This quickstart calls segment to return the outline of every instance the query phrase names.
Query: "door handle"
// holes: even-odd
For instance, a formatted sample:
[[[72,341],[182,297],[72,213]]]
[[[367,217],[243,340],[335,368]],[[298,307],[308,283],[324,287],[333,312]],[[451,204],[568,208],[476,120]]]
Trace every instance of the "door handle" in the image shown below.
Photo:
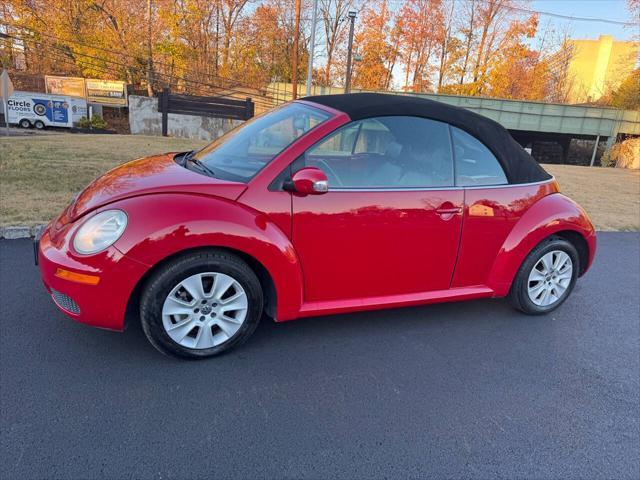
[[[449,208],[438,208],[436,211],[437,214],[442,215],[451,215],[456,214],[461,212],[461,207],[451,207]]]

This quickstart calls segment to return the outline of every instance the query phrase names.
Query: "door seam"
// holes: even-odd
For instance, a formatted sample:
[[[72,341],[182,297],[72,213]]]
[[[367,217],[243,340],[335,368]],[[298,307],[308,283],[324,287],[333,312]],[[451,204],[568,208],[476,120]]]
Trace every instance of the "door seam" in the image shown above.
[[[462,189],[463,191],[462,211],[461,215],[462,215],[459,235],[458,239],[458,243],[454,265],[451,276],[449,285],[449,289],[452,289],[453,282],[458,265],[462,245],[462,241],[467,214],[466,189]]]

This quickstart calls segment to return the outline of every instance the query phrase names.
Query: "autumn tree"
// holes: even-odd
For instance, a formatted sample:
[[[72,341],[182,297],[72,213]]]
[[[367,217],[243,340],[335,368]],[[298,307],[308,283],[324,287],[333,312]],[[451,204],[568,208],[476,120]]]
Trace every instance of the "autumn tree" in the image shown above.
[[[319,14],[321,18],[325,39],[325,63],[323,75],[320,80],[323,85],[330,86],[335,83],[335,77],[339,74],[335,70],[335,56],[338,50],[346,48],[346,43],[349,26],[348,17],[348,12],[355,8],[354,0],[319,0]]]
[[[475,44],[475,34],[477,21],[478,11],[480,0],[468,0],[462,2],[458,23],[458,27],[462,40],[462,44],[461,48],[463,52],[458,67],[458,84],[461,85],[465,82],[473,49]]]
[[[239,92],[242,97],[268,91],[270,82],[290,82],[292,75],[295,0],[13,0],[0,4],[1,19],[0,58],[3,64],[35,74],[56,74],[124,80],[149,94],[166,86],[191,94],[232,95]],[[572,56],[568,34],[562,42],[546,42],[546,29],[540,29],[537,18],[521,10],[521,0],[319,0],[318,50],[320,62],[314,66],[313,78],[316,83],[335,86],[343,84],[349,25],[348,11],[357,10],[352,83],[355,88],[378,90],[402,89],[417,92],[439,92],[543,100],[566,101],[571,85],[569,66]],[[297,79],[306,77],[312,0],[303,0]],[[628,0],[632,15],[639,9],[638,0]]]
[[[545,100],[558,103],[566,103],[570,97],[570,95],[575,83],[575,75],[570,68],[575,52],[575,45],[570,41],[571,33],[569,29],[565,28],[559,31],[555,28],[546,27],[543,37],[546,41],[542,42],[537,50],[540,52],[541,59],[545,64],[547,68],[547,79],[548,85]]]
[[[549,85],[548,76],[548,63],[541,61],[540,52],[529,47],[526,41],[532,39],[537,29],[538,21],[535,15],[524,21],[513,21],[499,46],[491,69],[486,80],[486,93],[494,97],[513,99],[540,100],[546,97]]]
[[[229,68],[229,58],[232,39],[234,38],[234,30],[241,15],[243,10],[247,4],[248,0],[217,0],[213,3],[219,3],[219,7],[222,20],[223,34],[222,57],[222,68],[228,70]]]
[[[405,75],[404,90],[423,91],[428,90],[431,86],[432,70],[437,47],[443,34],[442,29],[444,18],[442,0],[407,0],[401,8],[398,14],[398,19],[402,44],[401,48]]]
[[[640,68],[636,68],[610,95],[610,104],[618,108],[633,110],[640,110]]]
[[[90,1],[82,0],[17,0],[14,4],[18,18],[14,29],[26,45],[31,70],[44,73],[64,73],[88,75],[101,77],[107,75],[121,77],[132,83],[144,76],[148,65],[148,55],[144,42],[140,41],[140,23],[138,19],[146,17],[146,2],[125,2],[117,0]]]
[[[456,7],[465,0],[449,0],[442,3],[442,11],[444,18],[438,29],[437,40],[438,59],[437,76],[437,91],[440,91],[445,83],[453,79],[453,67],[460,59],[462,55],[462,41],[455,35],[454,24],[454,15],[456,11]]]
[[[371,90],[385,89],[390,84],[392,74],[391,67],[395,60],[393,56],[394,50],[389,38],[388,33],[391,29],[392,13],[386,0],[371,1],[361,13],[361,25],[355,37],[356,52],[360,59],[354,66],[352,83],[354,87]]]
[[[291,81],[292,75],[291,59],[293,48],[293,41],[295,25],[294,10],[294,0],[267,0],[257,7],[249,21],[247,32],[252,51],[256,69],[264,71],[264,81],[282,81],[287,82]],[[308,39],[305,35],[301,34],[299,49],[298,78],[306,77],[308,55]],[[304,20],[302,29],[304,34]]]

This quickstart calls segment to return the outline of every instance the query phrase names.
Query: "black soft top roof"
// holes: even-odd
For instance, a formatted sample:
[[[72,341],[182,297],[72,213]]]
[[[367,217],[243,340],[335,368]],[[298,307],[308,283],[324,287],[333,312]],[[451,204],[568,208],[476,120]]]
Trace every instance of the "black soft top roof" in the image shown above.
[[[344,112],[353,120],[382,116],[415,116],[427,118],[451,124],[469,133],[481,141],[491,150],[502,165],[509,182],[513,184],[537,182],[547,180],[551,177],[511,136],[507,130],[495,121],[466,109],[415,96],[372,93],[344,94],[312,96],[301,99],[329,107]]]

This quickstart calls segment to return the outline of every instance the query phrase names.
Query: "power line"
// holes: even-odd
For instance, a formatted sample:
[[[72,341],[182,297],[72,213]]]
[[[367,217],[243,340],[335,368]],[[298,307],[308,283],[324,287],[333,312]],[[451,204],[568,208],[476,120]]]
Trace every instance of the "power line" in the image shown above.
[[[601,23],[605,23],[624,26],[639,26],[640,22],[628,22],[609,19],[603,19],[588,17],[583,17],[567,15],[552,12],[527,9],[522,7],[510,6],[504,6],[508,9],[525,13],[533,14],[537,14],[545,16],[570,20],[577,21]],[[480,0],[486,3],[488,0]]]
[[[88,58],[103,63],[114,65],[126,69],[132,70],[143,74],[147,71],[141,67],[126,64],[112,60],[91,55],[75,51],[68,51],[61,47],[50,43],[50,47],[61,52],[55,57],[58,59],[65,58],[68,65],[74,65],[77,69],[78,65],[68,56],[71,54],[76,57],[84,57],[79,59],[88,66],[104,74],[108,74],[113,72],[104,70],[104,65],[100,65],[86,60]],[[216,96],[223,97],[229,97],[236,95],[252,96],[255,103],[259,103],[262,107],[269,107],[273,106],[273,102],[277,102],[277,99],[266,95],[251,95],[247,92],[230,87],[220,86],[169,74],[156,72],[156,76],[164,77],[166,79],[185,82],[184,83],[202,86],[214,91],[225,90],[231,92],[224,94],[216,91]],[[36,39],[15,36],[9,35],[10,38],[24,42],[39,43]]]
[[[500,7],[514,11],[518,11],[522,13],[535,14],[568,20],[611,24],[625,26],[639,26],[640,22],[629,22],[603,18],[599,18],[575,16],[540,10],[531,9],[510,5],[504,4]],[[405,0],[386,0],[390,3],[401,6],[405,4]],[[487,4],[493,3],[490,0],[476,0],[478,1]]]
[[[75,40],[68,40],[28,27],[24,27],[0,20],[0,24],[29,31],[41,36],[50,38],[61,44],[67,44],[71,43],[88,48],[129,58],[137,61],[139,58],[134,55],[122,51],[118,51],[92,45]],[[254,89],[250,84],[238,80],[207,73],[201,73],[207,77],[217,79],[234,84],[243,86]],[[35,39],[27,38],[23,36],[19,38],[5,33],[5,37],[23,41],[38,41]],[[73,54],[87,56],[102,61],[107,61],[113,63],[117,63],[112,61],[98,57],[95,57],[72,50]],[[154,61],[155,64],[169,68],[173,67],[165,62]],[[140,68],[126,64],[118,64],[124,68],[140,70]],[[265,87],[259,90],[278,94],[278,92],[269,87]],[[219,88],[231,90],[233,87],[220,86]],[[185,81],[196,82],[192,80],[187,80],[182,77],[174,77]],[[210,83],[204,85],[213,86]],[[168,76],[168,74],[163,75]]]

